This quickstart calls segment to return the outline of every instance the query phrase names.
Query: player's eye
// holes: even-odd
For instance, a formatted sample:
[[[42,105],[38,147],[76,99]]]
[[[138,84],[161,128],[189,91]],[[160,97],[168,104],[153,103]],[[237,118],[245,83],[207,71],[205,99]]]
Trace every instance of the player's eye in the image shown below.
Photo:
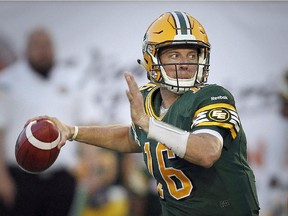
[[[176,53],[172,53],[170,56],[171,59],[176,59],[180,56]]]
[[[191,53],[188,55],[188,59],[192,61],[198,60],[197,59],[197,54],[195,53]]]

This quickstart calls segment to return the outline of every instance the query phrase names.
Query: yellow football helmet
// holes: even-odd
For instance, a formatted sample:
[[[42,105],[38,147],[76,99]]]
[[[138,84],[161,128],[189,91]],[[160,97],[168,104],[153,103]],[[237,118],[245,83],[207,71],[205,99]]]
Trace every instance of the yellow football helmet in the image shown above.
[[[148,79],[165,87],[174,93],[181,94],[193,87],[206,82],[209,71],[210,46],[207,35],[203,27],[197,20],[187,13],[178,11],[174,11],[172,12],[168,12],[163,14],[150,25],[144,36],[142,49],[144,60],[142,64],[145,68],[147,72]],[[175,79],[168,76],[167,75],[164,68],[159,59],[158,53],[161,48],[176,45],[185,45],[194,47],[199,50],[198,55],[197,71],[194,77],[190,79]]]

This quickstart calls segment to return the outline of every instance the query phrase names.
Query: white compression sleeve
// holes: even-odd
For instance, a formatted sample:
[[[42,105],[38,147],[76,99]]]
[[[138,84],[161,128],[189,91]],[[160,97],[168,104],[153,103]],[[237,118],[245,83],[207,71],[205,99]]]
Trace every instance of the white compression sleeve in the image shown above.
[[[170,149],[177,155],[182,158],[183,158],[186,152],[187,143],[188,143],[189,132],[178,128],[171,125],[158,120],[153,119],[155,118],[150,117],[149,123],[148,138],[154,139],[164,144]]]

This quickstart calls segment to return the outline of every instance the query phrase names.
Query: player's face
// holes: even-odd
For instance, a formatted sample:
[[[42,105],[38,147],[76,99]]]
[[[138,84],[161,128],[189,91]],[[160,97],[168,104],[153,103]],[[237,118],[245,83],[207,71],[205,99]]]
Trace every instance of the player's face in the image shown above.
[[[168,76],[171,78],[185,79],[189,79],[193,78],[197,70],[197,66],[196,63],[198,63],[198,52],[196,48],[166,48],[160,52],[160,58],[161,64],[173,64],[171,65],[164,65],[164,68]],[[182,64],[180,65],[176,65],[180,63]],[[176,76],[176,72],[177,70],[177,74]]]

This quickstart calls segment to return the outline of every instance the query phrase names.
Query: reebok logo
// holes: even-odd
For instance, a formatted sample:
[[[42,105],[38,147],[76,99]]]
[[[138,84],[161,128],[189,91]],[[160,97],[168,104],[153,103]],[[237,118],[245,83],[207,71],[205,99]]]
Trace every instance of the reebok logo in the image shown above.
[[[211,101],[215,100],[219,100],[223,99],[228,100],[228,97],[226,96],[218,96],[216,97],[211,97]]]

